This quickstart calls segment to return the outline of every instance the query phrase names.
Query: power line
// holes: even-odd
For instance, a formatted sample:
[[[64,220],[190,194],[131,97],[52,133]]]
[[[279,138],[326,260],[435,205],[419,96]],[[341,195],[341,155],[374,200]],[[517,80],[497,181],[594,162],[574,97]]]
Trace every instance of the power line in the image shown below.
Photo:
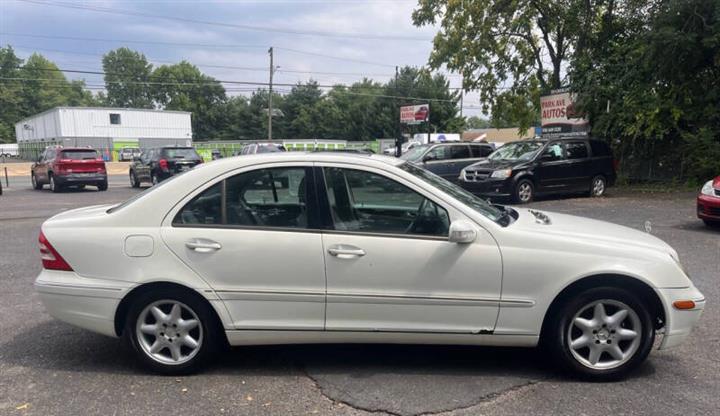
[[[256,31],[272,33],[280,33],[307,36],[335,38],[343,38],[390,41],[403,41],[430,42],[431,39],[415,37],[394,35],[385,35],[354,33],[327,32],[317,31],[304,31],[280,28],[237,24],[186,18],[176,16],[160,15],[124,10],[110,8],[106,7],[60,2],[50,2],[34,0],[17,0],[19,1],[32,4],[97,12],[102,13],[160,19],[220,27],[230,28],[247,31]]]
[[[0,35],[42,39],[56,39],[82,41],[99,42],[109,42],[156,45],[175,46],[214,48],[225,48],[229,49],[234,48],[258,48],[262,49],[267,47],[263,45],[235,44],[218,44],[196,43],[187,43],[160,41],[144,40],[117,39],[103,38],[95,38],[68,36],[30,34],[26,33],[0,32]]]

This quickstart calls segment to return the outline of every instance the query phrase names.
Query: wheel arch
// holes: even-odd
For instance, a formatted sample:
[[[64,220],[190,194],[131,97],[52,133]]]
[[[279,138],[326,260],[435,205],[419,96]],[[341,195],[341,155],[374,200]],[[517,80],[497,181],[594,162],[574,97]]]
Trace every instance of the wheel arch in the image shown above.
[[[649,284],[638,278],[621,274],[606,273],[587,276],[573,282],[564,287],[554,298],[547,310],[544,316],[541,328],[540,339],[542,341],[550,327],[550,323],[555,314],[560,310],[561,306],[573,296],[585,290],[595,287],[613,287],[627,290],[639,298],[648,308],[648,310],[655,324],[655,329],[659,329],[665,326],[667,321],[666,316],[666,310],[662,301],[656,292]]]
[[[118,337],[122,336],[126,321],[128,312],[134,300],[143,294],[154,291],[161,291],[170,289],[183,291],[189,295],[195,297],[209,308],[215,322],[212,324],[216,325],[223,338],[223,342],[227,342],[224,327],[221,319],[217,311],[208,299],[195,290],[186,286],[177,283],[162,281],[156,281],[142,284],[134,288],[125,295],[116,308],[114,319],[114,326],[115,332]]]

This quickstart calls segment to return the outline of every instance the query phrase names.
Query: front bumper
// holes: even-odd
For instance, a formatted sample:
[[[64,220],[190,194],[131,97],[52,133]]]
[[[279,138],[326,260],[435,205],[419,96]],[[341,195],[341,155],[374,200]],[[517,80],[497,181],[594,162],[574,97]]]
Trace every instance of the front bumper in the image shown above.
[[[57,175],[57,173],[54,177],[56,184],[63,186],[64,185],[96,185],[100,183],[107,182],[107,173],[68,173],[70,174]]]
[[[48,270],[43,269],[33,285],[48,313],[55,318],[64,322],[101,334],[116,337],[114,321],[116,309],[121,299],[131,288],[130,284],[114,281],[84,278],[73,272]]]
[[[665,324],[665,333],[659,349],[665,349],[674,347],[683,343],[690,334],[693,327],[699,320],[705,305],[705,299],[702,293],[693,286],[686,288],[656,289],[656,291],[663,301],[665,308],[666,321]],[[694,300],[696,307],[688,310],[682,310],[676,309],[672,303],[679,300]]]
[[[700,194],[697,198],[697,216],[701,219],[715,221],[720,221],[720,197],[713,196]]]
[[[512,193],[512,182],[508,179],[491,179],[490,178],[480,181],[466,181],[461,179],[457,183],[462,187],[473,194],[488,197],[509,197]]]

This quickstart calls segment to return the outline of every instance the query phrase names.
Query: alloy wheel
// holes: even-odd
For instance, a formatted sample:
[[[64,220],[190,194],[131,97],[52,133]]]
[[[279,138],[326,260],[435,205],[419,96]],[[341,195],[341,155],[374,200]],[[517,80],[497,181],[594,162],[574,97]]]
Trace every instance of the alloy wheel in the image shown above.
[[[148,305],[144,308],[138,317],[135,330],[138,343],[145,354],[154,361],[167,365],[177,365],[186,363],[194,358],[201,349],[204,338],[203,329],[197,314],[188,306],[176,300],[159,300]]]
[[[592,186],[592,195],[595,196],[600,196],[604,194],[605,188],[605,183],[604,179],[600,177],[596,177],[593,181]]]
[[[590,303],[580,308],[570,321],[567,330],[568,345],[572,355],[578,362],[587,367],[596,370],[605,370],[618,367],[629,361],[638,350],[641,342],[642,326],[639,316],[633,309],[624,303],[616,300],[602,299]]]
[[[530,201],[532,197],[532,188],[531,184],[527,182],[523,182],[518,186],[518,190],[517,192],[519,201],[524,203]]]

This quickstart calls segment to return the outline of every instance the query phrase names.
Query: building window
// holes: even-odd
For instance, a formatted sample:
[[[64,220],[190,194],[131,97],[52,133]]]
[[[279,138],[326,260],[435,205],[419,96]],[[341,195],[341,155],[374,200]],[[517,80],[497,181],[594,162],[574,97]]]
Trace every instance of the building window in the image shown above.
[[[121,123],[121,118],[120,114],[116,113],[110,113],[110,124],[115,125],[120,125]]]

